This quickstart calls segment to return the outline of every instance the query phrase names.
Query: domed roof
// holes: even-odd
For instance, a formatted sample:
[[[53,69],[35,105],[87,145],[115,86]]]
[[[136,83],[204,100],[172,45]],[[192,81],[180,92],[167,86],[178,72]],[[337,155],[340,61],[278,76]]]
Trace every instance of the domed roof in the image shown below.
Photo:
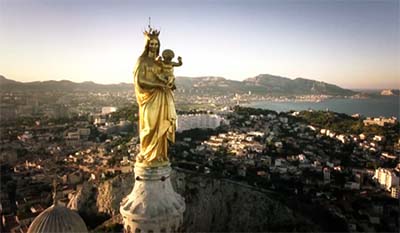
[[[58,204],[54,204],[48,208],[35,218],[28,230],[28,233],[39,233],[50,232],[54,233],[69,232],[88,232],[86,225],[82,219],[79,214],[72,210]]]

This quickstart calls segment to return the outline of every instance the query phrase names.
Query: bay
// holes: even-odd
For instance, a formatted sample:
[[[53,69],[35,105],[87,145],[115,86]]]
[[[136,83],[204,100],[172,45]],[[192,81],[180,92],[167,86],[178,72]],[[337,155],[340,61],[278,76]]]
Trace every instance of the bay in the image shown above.
[[[388,117],[396,117],[398,120],[400,115],[399,108],[399,96],[381,96],[381,97],[377,97],[365,99],[330,99],[324,100],[320,102],[303,102],[289,101],[285,102],[267,101],[262,101],[250,103],[245,105],[246,106],[256,108],[260,108],[273,110],[279,112],[286,112],[292,110],[296,111],[307,110],[311,109],[314,110],[328,110],[336,112],[343,113],[350,115],[355,114],[360,114],[366,117],[381,117],[379,116]]]

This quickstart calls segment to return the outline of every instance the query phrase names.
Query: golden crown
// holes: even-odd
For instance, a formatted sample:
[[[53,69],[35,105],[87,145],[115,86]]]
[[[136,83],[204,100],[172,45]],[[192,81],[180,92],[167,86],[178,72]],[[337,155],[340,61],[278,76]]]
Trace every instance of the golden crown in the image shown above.
[[[143,33],[147,39],[150,39],[148,40],[153,39],[158,38],[158,37],[160,33],[160,31],[158,30],[156,30],[152,28],[149,25],[149,29],[144,31],[144,33]]]

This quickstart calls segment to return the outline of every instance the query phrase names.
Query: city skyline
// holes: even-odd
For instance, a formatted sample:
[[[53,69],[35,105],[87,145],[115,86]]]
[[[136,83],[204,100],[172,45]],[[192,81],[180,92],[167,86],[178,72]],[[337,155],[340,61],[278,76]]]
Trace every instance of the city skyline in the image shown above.
[[[175,70],[176,76],[219,76],[238,81],[261,74],[267,73],[291,78],[302,77],[335,84],[345,88],[399,88],[400,37],[399,32],[399,1],[352,1],[348,2],[340,1],[329,2],[317,1],[193,1],[189,2],[177,1],[144,3],[120,1],[113,2],[101,1],[4,1],[0,3],[1,14],[0,19],[0,45],[3,55],[0,59],[1,74],[7,78],[23,82],[67,79],[76,82],[92,81],[106,84],[124,82],[131,83],[133,66],[144,47],[142,31],[147,27],[149,15],[152,19],[151,25],[160,30],[161,49],[172,48],[178,56],[182,56],[184,65]]]

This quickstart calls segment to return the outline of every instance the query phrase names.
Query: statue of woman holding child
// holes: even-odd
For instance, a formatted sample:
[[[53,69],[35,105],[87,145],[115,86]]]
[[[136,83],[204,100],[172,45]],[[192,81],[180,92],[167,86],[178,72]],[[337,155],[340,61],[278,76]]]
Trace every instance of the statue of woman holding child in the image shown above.
[[[163,56],[159,58],[160,42],[158,38],[159,32],[149,27],[149,30],[145,32],[146,43],[144,51],[137,61],[134,71],[134,81],[137,101],[139,108],[139,124],[140,152],[137,156],[134,169],[135,181],[133,189],[121,202],[120,210],[124,223],[124,232],[128,233],[137,232],[178,232],[183,222],[183,214],[185,210],[185,203],[183,198],[173,190],[170,178],[171,169],[168,158],[168,144],[175,142],[175,135],[177,115],[176,115],[173,91],[175,87],[173,71],[173,67],[183,65],[180,57],[176,63],[172,61],[174,55],[172,50],[163,50]]]
[[[178,62],[172,62],[174,55],[172,50],[165,50],[162,57],[159,57],[160,46],[160,42],[158,38],[159,32],[149,27],[149,30],[144,32],[146,42],[144,51],[137,61],[134,71],[134,80],[136,96],[139,109],[139,119],[140,153],[137,157],[136,162],[136,166],[149,167],[157,167],[169,164],[168,155],[168,143],[175,143],[175,134],[177,117],[175,107],[173,91],[175,87],[173,72],[173,67],[182,65],[182,59],[178,56]]]

